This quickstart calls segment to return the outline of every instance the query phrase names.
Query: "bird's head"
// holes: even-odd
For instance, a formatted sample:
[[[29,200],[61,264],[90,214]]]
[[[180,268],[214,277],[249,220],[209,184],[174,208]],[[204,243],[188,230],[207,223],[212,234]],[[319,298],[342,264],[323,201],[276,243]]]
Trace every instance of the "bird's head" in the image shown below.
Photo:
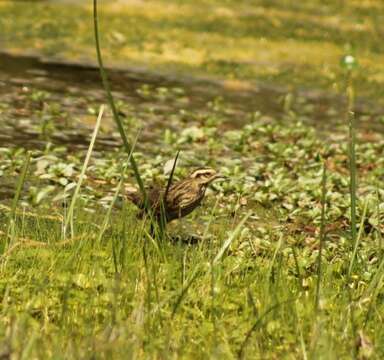
[[[212,182],[217,179],[222,178],[226,178],[212,168],[206,167],[202,168],[199,168],[193,171],[189,176],[189,178],[193,179],[200,184],[203,185],[207,186]]]

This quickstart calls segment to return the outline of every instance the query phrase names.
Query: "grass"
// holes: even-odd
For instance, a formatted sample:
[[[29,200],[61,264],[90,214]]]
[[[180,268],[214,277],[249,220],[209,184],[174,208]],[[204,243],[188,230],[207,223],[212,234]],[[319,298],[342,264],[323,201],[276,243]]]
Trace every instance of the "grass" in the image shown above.
[[[204,242],[191,246],[180,243],[156,242],[148,238],[148,223],[138,222],[133,208],[127,204],[122,210],[109,211],[94,201],[89,180],[84,180],[83,188],[74,208],[73,239],[63,242],[63,223],[58,215],[66,213],[47,200],[31,216],[19,207],[27,201],[25,189],[15,217],[14,247],[8,248],[1,257],[1,319],[2,351],[19,357],[60,358],[182,357],[187,358],[348,358],[370,353],[372,358],[382,358],[384,333],[381,327],[383,264],[378,236],[383,229],[373,221],[378,217],[376,188],[369,196],[370,185],[380,176],[375,170],[364,172],[360,161],[356,163],[362,174],[359,189],[364,191],[364,205],[357,201],[357,213],[361,223],[352,261],[348,226],[343,225],[348,219],[349,201],[339,194],[348,195],[348,167],[340,153],[348,154],[346,146],[321,143],[306,125],[297,123],[295,128],[256,122],[254,131],[246,128],[239,130],[248,139],[236,145],[222,137],[246,163],[247,156],[254,158],[253,142],[258,141],[267,147],[259,154],[258,164],[264,169],[245,168],[239,174],[231,163],[222,163],[224,171],[231,171],[231,180],[217,191],[227,195],[217,199],[213,210],[208,210],[212,200],[209,196],[202,210],[195,213],[191,222],[203,220]],[[261,213],[253,206],[240,207],[233,213],[235,186],[248,184],[242,173],[252,176],[265,176],[263,180],[252,180],[242,194],[249,201],[256,201],[267,211],[270,207],[277,209],[278,227],[260,222]],[[361,156],[367,163],[373,150],[380,154],[384,143],[359,145]],[[329,171],[326,186],[323,178],[323,159],[312,155],[315,149],[327,155]],[[321,282],[319,268],[319,239],[325,234],[327,240],[322,249]],[[31,155],[30,178],[41,154],[35,149]],[[91,157],[85,179],[92,175],[94,161]],[[328,210],[326,223],[320,206],[326,202]],[[179,234],[178,223],[168,229],[173,234]],[[13,157],[12,164],[25,157],[21,152]],[[47,217],[45,208],[57,213],[56,218]],[[9,218],[3,214],[1,224],[6,225]],[[2,241],[7,240],[7,232],[2,232]],[[176,168],[175,176],[180,176],[182,169]],[[105,229],[105,215],[109,220],[109,227]],[[2,162],[5,166],[8,162],[3,154]],[[6,173],[14,170],[4,167]]]
[[[279,119],[253,117],[240,129],[223,131],[217,126],[220,113],[210,107],[209,123],[199,125],[203,132],[215,130],[216,142],[204,136],[198,140],[171,138],[152,145],[152,151],[162,158],[144,156],[142,148],[135,151],[145,182],[154,177],[166,184],[167,177],[144,169],[157,169],[167,159],[172,159],[178,147],[183,149],[174,177],[184,176],[189,166],[207,162],[221,170],[230,180],[216,186],[216,200],[209,193],[203,207],[183,222],[203,234],[204,241],[194,246],[153,241],[148,236],[149,224],[137,220],[133,206],[126,204],[119,210],[101,206],[106,191],[118,187],[128,163],[125,152],[102,153],[94,152],[90,158],[73,214],[73,239],[62,241],[66,211],[60,205],[74,182],[79,180],[87,150],[74,153],[53,144],[49,149],[33,149],[25,182],[33,182],[38,194],[53,184],[56,189],[31,208],[35,194],[26,186],[15,193],[21,195],[16,209],[2,207],[0,226],[2,243],[8,241],[7,228],[10,214],[15,217],[13,244],[2,254],[0,273],[2,351],[24,358],[131,357],[135,358],[172,356],[190,358],[218,357],[231,358],[348,358],[372,352],[371,358],[382,358],[384,351],[384,333],[381,326],[383,266],[381,242],[383,193],[378,183],[383,175],[383,141],[359,143],[356,170],[360,173],[356,214],[360,224],[357,241],[352,255],[350,235],[350,201],[347,136],[342,143],[321,141],[311,127],[298,121],[299,114],[290,114],[291,127]],[[13,178],[25,169],[25,151],[1,149],[2,178]],[[177,222],[169,227],[169,234],[182,235],[185,229]],[[328,166],[326,186],[323,176],[323,158]],[[320,255],[319,240],[324,236],[325,242]],[[100,190],[95,180],[103,180],[105,184]],[[46,162],[43,173],[39,173],[42,162]],[[327,203],[326,222],[322,210]],[[135,177],[129,171],[126,182]],[[192,150],[197,159],[188,156]],[[321,258],[321,279],[318,265]]]
[[[228,86],[252,86],[254,81],[284,84],[290,88],[299,86],[304,88],[319,87],[327,91],[343,92],[339,86],[342,75],[339,66],[340,59],[348,45],[356,52],[365,71],[359,75],[358,84],[361,93],[378,101],[382,99],[383,69],[384,60],[381,48],[380,26],[382,22],[383,4],[380,0],[368,1],[330,1],[326,3],[314,0],[298,4],[288,1],[257,1],[253,3],[233,1],[176,1],[152,0],[143,2],[139,1],[123,6],[109,2],[101,5],[103,15],[100,20],[102,46],[105,50],[105,59],[108,64],[145,66],[159,71],[176,73],[180,76],[192,74],[207,75],[228,79]],[[18,52],[29,49],[49,57],[58,57],[63,59],[95,61],[91,22],[86,20],[91,18],[92,8],[86,1],[75,7],[62,4],[36,3],[25,9],[22,4],[3,2],[0,6],[0,24],[5,35],[3,39],[5,48]],[[39,12],[39,19],[34,15]],[[77,17],[72,16],[75,10]]]
[[[61,238],[61,225],[42,220],[20,222],[18,228],[24,228],[29,237],[51,242],[46,247],[37,249],[25,246],[2,259],[2,281],[3,295],[2,308],[4,347],[8,346],[12,353],[27,357],[122,357],[128,354],[134,358],[152,356],[207,357],[213,356],[236,357],[239,352],[246,358],[266,358],[286,356],[301,357],[301,335],[309,357],[349,357],[355,340],[350,331],[347,312],[339,310],[350,307],[340,264],[325,260],[320,314],[317,318],[314,308],[316,273],[306,270],[306,283],[303,288],[298,284],[291,255],[284,246],[277,249],[271,277],[269,273],[271,252],[267,251],[257,257],[246,254],[226,257],[214,267],[214,287],[210,286],[209,256],[220,256],[222,247],[226,247],[224,231],[215,235],[215,243],[192,247],[163,243],[162,254],[149,242],[145,246],[143,230],[134,221],[133,216],[129,213],[115,218],[111,232],[102,243],[95,243],[94,228],[88,220],[76,229],[77,239],[64,247],[57,245]],[[375,344],[376,355],[380,359],[382,332],[377,326],[381,306],[376,302],[375,309],[363,330]],[[358,299],[364,291],[360,286],[353,291],[359,305],[358,323],[365,317],[369,298]],[[361,264],[356,271],[354,285],[362,280],[359,275],[369,267]],[[299,249],[299,263],[305,260],[305,249]],[[142,253],[144,245],[147,251],[146,265]],[[240,246],[233,243],[232,252]],[[378,285],[373,285],[375,291],[380,291]],[[297,322],[302,323],[303,329],[297,327]],[[80,213],[77,220],[87,216]],[[117,271],[113,261],[117,261]]]
[[[73,214],[76,204],[77,199],[78,199],[81,186],[84,179],[85,174],[92,152],[100,126],[104,110],[103,104],[100,108],[93,134],[90,143],[82,169],[78,180],[76,186],[74,193],[72,197],[71,202],[66,215],[64,226],[64,238],[66,238],[65,234],[66,234],[69,224],[71,228],[71,236],[74,237],[73,228]]]
[[[384,265],[382,243],[384,194],[380,186],[384,175],[384,139],[380,134],[376,142],[360,142],[356,156],[356,130],[350,114],[354,108],[353,89],[349,83],[348,115],[350,134],[339,141],[319,139],[312,127],[301,122],[305,114],[294,112],[288,106],[281,118],[266,117],[261,114],[248,113],[244,125],[236,129],[220,128],[222,112],[228,111],[227,104],[218,101],[207,105],[205,117],[190,111],[187,125],[178,133],[164,130],[159,141],[139,149],[125,141],[127,151],[92,153],[102,114],[101,110],[89,149],[75,153],[51,143],[46,149],[35,149],[25,156],[25,150],[0,149],[1,178],[12,178],[21,173],[12,207],[2,206],[0,216],[0,239],[6,246],[0,258],[0,314],[1,356],[20,358],[237,358],[243,359],[382,358],[384,354],[384,331],[382,326]],[[134,155],[138,165],[129,173],[130,179],[143,178],[144,182],[153,179],[166,183],[167,177],[157,169],[176,153],[171,177],[184,175],[188,166],[207,163],[220,169],[229,180],[215,186],[216,200],[209,196],[203,207],[185,222],[202,234],[203,241],[196,245],[158,241],[149,234],[149,221],[137,220],[134,207],[124,203],[121,209],[112,209],[125,177],[127,168]],[[172,91],[146,88],[146,96],[168,95],[177,99]],[[178,222],[169,226],[168,233],[183,236],[184,227]],[[185,112],[174,114],[175,122],[183,124]],[[114,187],[113,195],[105,203],[104,193]],[[73,236],[69,239],[65,236],[68,222]],[[180,148],[182,166],[175,167]],[[68,193],[73,199],[67,212]],[[274,6],[261,2],[266,10]],[[299,9],[304,12],[312,9],[304,6]],[[355,180],[359,172],[359,187]]]

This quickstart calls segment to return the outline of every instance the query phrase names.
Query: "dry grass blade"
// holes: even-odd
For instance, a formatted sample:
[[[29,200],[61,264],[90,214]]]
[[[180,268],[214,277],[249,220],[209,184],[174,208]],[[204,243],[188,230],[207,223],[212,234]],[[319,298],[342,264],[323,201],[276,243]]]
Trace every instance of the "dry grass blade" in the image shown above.
[[[32,212],[22,211],[16,209],[15,214],[16,215],[21,215],[25,217],[28,217],[40,219],[52,221],[61,222],[63,221],[63,217],[59,214],[55,215],[37,214]],[[6,212],[11,212],[12,208],[3,204],[0,204],[0,209]]]
[[[101,122],[102,117],[104,112],[104,105],[101,105],[99,111],[99,112],[95,126],[89,146],[84,163],[83,164],[81,172],[73,195],[67,215],[65,220],[64,227],[64,233],[66,233],[67,228],[70,222],[73,223],[73,214],[76,202],[80,192],[80,188],[85,176],[85,174],[93,149],[96,139]],[[73,226],[71,234],[73,238],[73,231]]]

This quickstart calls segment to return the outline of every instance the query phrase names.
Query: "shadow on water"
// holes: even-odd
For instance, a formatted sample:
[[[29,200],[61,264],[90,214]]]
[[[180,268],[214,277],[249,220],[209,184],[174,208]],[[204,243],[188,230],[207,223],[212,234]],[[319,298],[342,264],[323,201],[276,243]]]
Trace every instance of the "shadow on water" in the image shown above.
[[[165,128],[177,132],[186,127],[203,125],[213,115],[221,120],[214,125],[227,129],[239,128],[251,119],[251,114],[257,112],[280,121],[290,121],[295,114],[302,120],[311,123],[323,133],[332,132],[343,122],[343,112],[345,108],[342,98],[311,90],[289,92],[285,89],[257,84],[245,88],[234,82],[217,81],[208,79],[182,77],[172,74],[160,74],[137,68],[124,70],[110,69],[109,75],[114,93],[126,122],[133,128],[141,128],[141,146],[146,143],[159,141],[159,135]],[[54,62],[46,62],[37,57],[0,54],[0,122],[3,130],[0,134],[0,147],[19,146],[34,148],[43,148],[48,141],[58,144],[65,144],[70,149],[82,148],[86,146],[95,120],[95,112],[99,105],[105,102],[105,95],[101,85],[98,69],[92,66]],[[361,101],[356,108],[361,127],[367,131],[383,131],[379,120],[382,115],[369,104]],[[99,148],[119,146],[120,142],[115,130],[110,114],[107,113],[98,143]]]

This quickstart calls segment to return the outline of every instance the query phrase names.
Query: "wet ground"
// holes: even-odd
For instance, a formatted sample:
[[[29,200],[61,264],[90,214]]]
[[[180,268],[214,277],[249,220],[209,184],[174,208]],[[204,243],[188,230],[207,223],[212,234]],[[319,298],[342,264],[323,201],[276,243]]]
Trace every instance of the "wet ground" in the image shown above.
[[[345,105],[342,97],[335,94],[326,94],[319,91],[302,89],[293,91],[273,86],[256,84],[252,87],[243,88],[240,83],[191,78],[168,74],[158,74],[141,69],[109,70],[110,81],[122,115],[129,127],[141,130],[140,140],[142,144],[159,141],[159,130],[163,133],[165,128],[177,133],[184,127],[206,125],[213,113],[220,121],[214,124],[225,129],[242,127],[257,112],[276,120],[289,122],[292,117],[299,118],[314,125],[322,134],[335,134],[341,125],[345,123]],[[0,134],[0,147],[16,147],[41,148],[45,146],[48,140],[56,144],[66,144],[69,148],[86,147],[89,140],[90,129],[94,125],[96,109],[107,100],[101,85],[98,69],[91,66],[45,61],[35,57],[0,54],[0,119],[2,130]],[[365,135],[383,130],[383,113],[367,100],[361,99],[357,102],[356,113],[360,127]],[[120,144],[119,137],[115,130],[111,117],[106,115],[98,143],[99,147],[114,147]]]

